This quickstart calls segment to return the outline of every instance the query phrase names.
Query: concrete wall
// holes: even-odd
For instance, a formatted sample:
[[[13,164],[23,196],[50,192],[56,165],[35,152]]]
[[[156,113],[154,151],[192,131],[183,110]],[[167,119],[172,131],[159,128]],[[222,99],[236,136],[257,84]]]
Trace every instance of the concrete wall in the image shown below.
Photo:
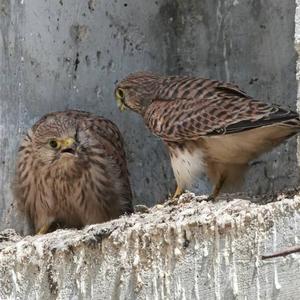
[[[0,0],[0,206],[0,227],[15,226],[17,221],[11,221],[11,216],[8,212],[11,200],[9,184],[13,174],[15,154],[20,136],[29,127],[42,115],[48,112],[68,108],[77,108],[95,112],[111,119],[118,124],[125,138],[132,183],[136,202],[151,204],[166,197],[174,188],[174,181],[170,170],[168,158],[161,142],[147,131],[139,117],[129,111],[120,115],[114,102],[112,92],[116,81],[132,71],[144,69],[165,73],[196,74],[235,82],[252,95],[270,101],[296,107],[295,55],[293,38],[295,5],[294,0],[248,0],[205,0],[177,1],[119,0],[111,1],[91,0],[87,1],[73,0]],[[273,153],[262,158],[249,175],[248,188],[253,192],[265,192],[296,184],[300,180],[296,159],[296,142],[293,140]],[[202,191],[207,190],[202,183]]]
[[[262,255],[281,250],[299,243],[300,233],[300,218],[299,214],[300,198],[296,197],[265,205],[254,204],[244,200],[220,201],[216,204],[195,199],[192,195],[185,194],[178,205],[168,205],[152,208],[149,214],[135,215],[103,224],[90,226],[81,231],[71,230],[61,230],[42,236],[27,237],[22,239],[11,231],[0,233],[0,299],[55,299],[132,300],[136,299],[147,300],[175,300],[184,299],[189,300],[212,299],[220,300],[247,299],[285,299],[294,300],[299,299],[300,288],[299,284],[300,278],[299,268],[300,262],[300,254],[296,253],[283,257],[262,260]]]
[[[172,21],[167,22],[171,38],[172,43],[172,49],[176,49],[169,58],[167,68],[171,73],[200,74],[205,76],[234,82],[251,95],[265,101],[296,108],[297,87],[295,74],[296,68],[296,53],[294,47],[294,38],[295,0],[284,1],[242,0],[195,0],[193,1],[173,1]],[[251,193],[264,193],[282,189],[283,187],[295,185],[299,182],[299,171],[296,156],[296,138],[287,144],[260,158],[249,173],[244,189]]]

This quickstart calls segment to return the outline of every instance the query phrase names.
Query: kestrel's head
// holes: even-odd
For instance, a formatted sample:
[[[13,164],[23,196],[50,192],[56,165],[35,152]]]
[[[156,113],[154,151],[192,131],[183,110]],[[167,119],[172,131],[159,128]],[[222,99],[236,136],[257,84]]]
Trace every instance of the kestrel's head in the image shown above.
[[[64,164],[76,161],[79,156],[79,144],[77,130],[76,120],[65,115],[57,113],[59,114],[51,114],[47,115],[40,120],[33,126],[31,140],[32,138],[32,148],[35,159],[45,165],[60,164]]]
[[[147,108],[156,97],[159,84],[160,76],[156,75],[149,72],[139,72],[131,74],[120,82],[118,84],[115,90],[115,95],[118,107],[122,112],[127,107],[138,113],[143,115]]]

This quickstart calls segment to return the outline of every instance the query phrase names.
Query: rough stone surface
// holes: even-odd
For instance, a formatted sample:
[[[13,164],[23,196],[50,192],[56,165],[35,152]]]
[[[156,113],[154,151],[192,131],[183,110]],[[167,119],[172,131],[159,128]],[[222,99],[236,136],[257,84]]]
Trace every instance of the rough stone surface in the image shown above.
[[[236,82],[251,95],[265,100],[295,107],[297,90],[295,75],[296,54],[293,42],[295,5],[294,0],[253,1],[225,0],[177,1],[165,0],[151,1],[141,0],[91,1],[69,0],[0,0],[0,197],[0,228],[13,227],[17,228],[19,223],[10,211],[11,196],[10,183],[14,170],[15,153],[21,136],[40,116],[48,112],[68,108],[76,108],[95,112],[111,119],[117,123],[125,138],[132,184],[136,202],[152,205],[174,190],[174,181],[170,170],[169,159],[160,140],[151,136],[138,116],[131,112],[120,114],[113,99],[114,83],[129,72],[144,69],[165,73],[194,74]],[[258,161],[248,177],[245,189],[253,193],[268,192],[298,183],[300,173],[296,159],[296,141],[294,139]],[[208,187],[202,182],[200,192],[207,191]]]
[[[149,213],[141,213],[100,225],[92,225],[80,231],[72,230],[61,230],[42,236],[28,236],[22,239],[11,230],[6,230],[0,234],[0,299],[180,299],[299,299],[300,288],[299,281],[300,254],[296,253],[284,257],[262,260],[261,256],[299,243],[300,233],[300,196],[294,196],[289,199],[282,195],[280,201],[263,205],[254,204],[247,200],[224,198],[216,203],[203,201],[203,197],[196,197],[192,194],[184,194],[177,203],[171,202],[151,208]]]

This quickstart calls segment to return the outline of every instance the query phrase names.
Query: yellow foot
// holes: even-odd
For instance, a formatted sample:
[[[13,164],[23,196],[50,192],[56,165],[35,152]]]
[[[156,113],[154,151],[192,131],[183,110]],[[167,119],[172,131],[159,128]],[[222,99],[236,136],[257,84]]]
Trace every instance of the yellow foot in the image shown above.
[[[50,224],[45,224],[35,233],[39,235],[43,234],[46,234],[48,231],[50,227]]]
[[[173,196],[173,198],[179,197],[183,192],[183,189],[178,186],[177,186],[176,190]]]
[[[221,190],[226,180],[226,177],[223,175],[221,175],[214,187],[213,190],[212,194],[206,199],[209,201],[215,202],[216,200],[216,199],[220,193]]]

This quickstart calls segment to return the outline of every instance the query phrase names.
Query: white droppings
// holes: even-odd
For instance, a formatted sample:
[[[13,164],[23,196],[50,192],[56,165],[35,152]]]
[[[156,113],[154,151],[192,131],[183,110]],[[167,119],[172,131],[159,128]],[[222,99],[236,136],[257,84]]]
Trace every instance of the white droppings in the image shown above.
[[[236,265],[236,257],[237,257],[235,241],[236,232],[232,231],[230,233],[230,239],[231,241],[229,249],[231,249],[231,261],[229,265],[230,266],[231,266],[230,272],[231,270],[231,279],[232,283],[231,283],[233,294],[236,298],[237,297],[239,293],[238,278],[238,271]]]
[[[294,216],[294,217],[294,242],[296,246],[299,242],[298,236],[299,232],[298,230],[299,214],[297,211]]]
[[[230,236],[228,235],[226,235],[225,238],[225,245],[223,253],[224,258],[225,262],[225,265],[228,266],[229,266],[230,262],[229,259],[229,251],[231,244],[230,245],[229,240]]]
[[[238,296],[239,292],[238,280],[236,266],[235,256],[233,253],[232,269],[232,282],[233,294],[236,298]]]
[[[208,246],[208,244],[205,240],[204,242],[203,245],[204,243],[203,248],[203,256],[206,257],[209,255]]]
[[[200,247],[200,244],[199,239],[198,241],[196,238],[194,247],[195,251],[198,251]]]
[[[278,274],[277,268],[278,267],[274,266],[274,281],[276,290],[280,290],[281,288],[281,284],[279,283]]]
[[[215,228],[215,232],[214,241],[215,242],[214,247],[214,258],[213,262],[214,278],[214,282],[215,298],[217,299],[221,299],[221,295],[220,278],[221,277],[220,270],[221,259],[220,258],[220,240],[219,231],[218,227],[213,227]]]
[[[63,230],[44,236],[26,238],[0,252],[0,272],[3,265],[15,271],[15,278],[10,274],[9,280],[13,285],[18,284],[18,290],[10,290],[10,294],[17,298],[23,290],[21,278],[30,278],[36,290],[29,295],[33,298],[47,297],[48,278],[63,284],[59,284],[58,299],[65,297],[72,299],[73,294],[87,299],[97,297],[100,290],[121,299],[129,298],[129,291],[134,292],[137,299],[145,299],[144,295],[152,295],[147,299],[206,299],[210,298],[223,299],[225,291],[231,288],[235,298],[240,298],[249,292],[256,299],[268,298],[279,288],[281,293],[286,291],[286,278],[282,274],[282,265],[277,263],[283,259],[261,261],[261,249],[277,250],[281,247],[281,243],[288,240],[293,241],[300,221],[297,211],[300,206],[300,199],[283,199],[282,203],[275,203],[264,205],[255,205],[243,200],[234,200],[230,202],[221,201],[217,203],[203,202],[199,203],[185,196],[185,201],[176,206],[163,205],[162,207],[150,209],[150,213],[124,217],[112,223],[90,226],[81,231]],[[103,229],[106,233],[112,231],[108,237],[103,237],[99,243],[95,245],[95,237],[100,236]],[[292,264],[298,259],[289,256],[289,268],[298,269],[298,264]],[[251,279],[251,287],[243,284]],[[24,268],[27,263],[30,267]]]
[[[133,262],[133,266],[136,267],[137,267],[140,261],[140,257],[137,255],[136,255]]]
[[[17,276],[14,270],[10,270],[12,281],[14,287],[17,287],[18,286],[17,277]]]
[[[175,256],[178,257],[182,255],[182,253],[180,249],[179,248],[175,248],[174,251]]]
[[[255,235],[255,243],[257,246],[256,250],[255,263],[255,268],[257,273],[256,280],[256,295],[257,300],[260,300],[261,298],[261,294],[260,289],[261,291],[260,282],[260,266],[259,262],[260,256],[260,238],[258,233],[256,230]]]
[[[275,260],[273,264],[274,268],[274,283],[276,290],[280,290],[281,289],[281,285],[279,281],[278,274],[277,265]],[[273,230],[273,251],[276,252],[277,250],[277,231],[276,226],[274,223]],[[280,204],[281,206],[281,203]]]

